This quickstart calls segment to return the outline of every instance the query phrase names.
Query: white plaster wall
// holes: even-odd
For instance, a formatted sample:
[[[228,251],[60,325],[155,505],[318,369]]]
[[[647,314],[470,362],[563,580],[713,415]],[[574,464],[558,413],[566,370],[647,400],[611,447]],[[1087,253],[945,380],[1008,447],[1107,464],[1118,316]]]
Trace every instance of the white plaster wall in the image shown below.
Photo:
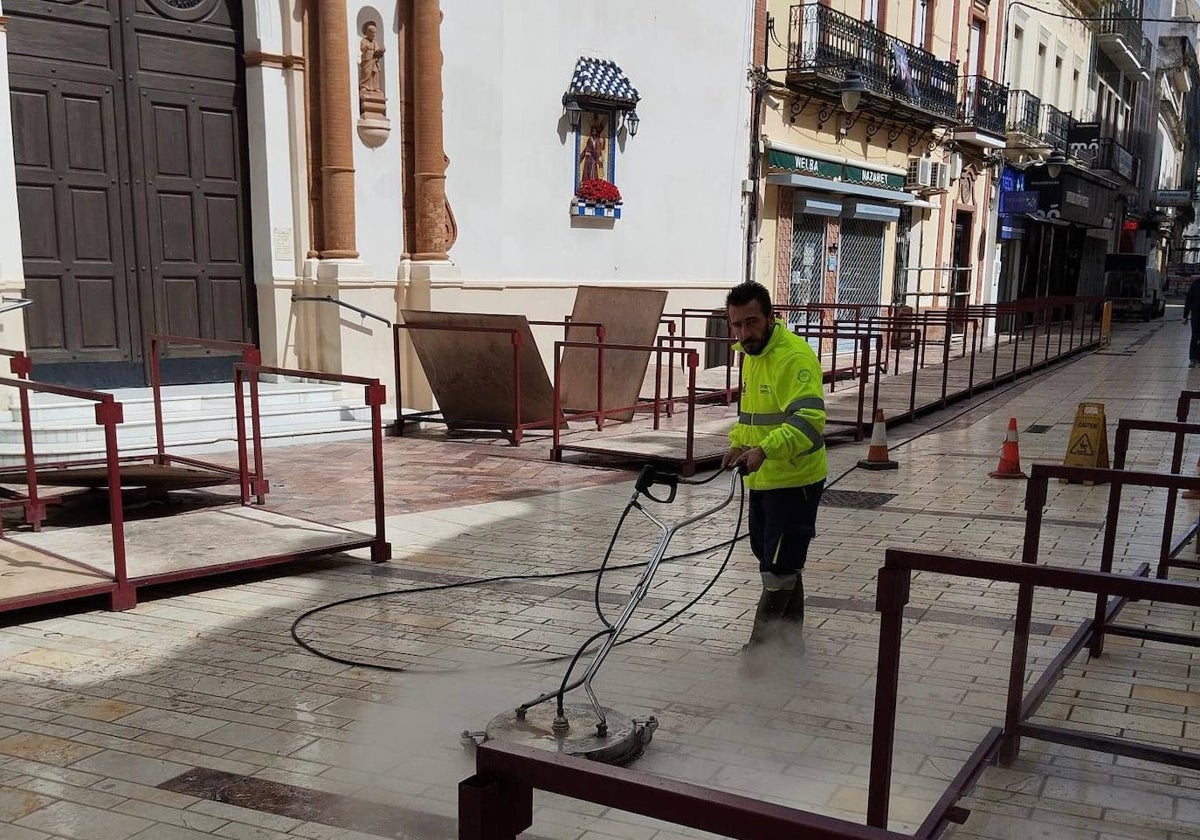
[[[7,48],[7,34],[0,30],[0,91],[3,95],[0,104],[0,216],[5,222],[0,228],[0,293],[7,297],[20,297],[24,289],[23,258],[15,180],[15,168],[10,105]],[[24,315],[22,310],[16,310],[0,316],[0,347],[11,349],[25,349]],[[0,391],[0,407],[6,407],[13,402],[14,394],[6,388]],[[0,370],[0,375],[9,375],[6,363]]]
[[[444,55],[445,147],[451,162],[446,187],[459,224],[459,239],[450,254],[463,281],[551,281],[726,284],[738,281],[742,273],[741,184],[748,163],[749,101],[746,79],[752,29],[750,0],[692,0],[683,15],[677,3],[617,0],[602,4],[556,3],[545,0],[458,0],[445,5],[442,39]],[[565,121],[561,99],[580,55],[611,58],[620,65],[642,96],[638,137],[619,137],[615,177],[624,199],[624,217],[607,225],[571,219],[569,206],[573,191],[574,138]]]
[[[258,306],[258,338],[267,364],[295,364],[293,323],[290,302],[273,293],[277,287],[290,291],[296,282],[308,243],[304,161],[305,157],[303,104],[304,69],[281,67],[274,61],[246,69],[246,109],[249,161],[249,195],[251,215],[252,274]],[[260,0],[245,5],[245,52],[260,52],[272,56],[292,56],[301,54],[301,29],[298,7],[288,0]]]
[[[373,278],[395,280],[397,267],[403,250],[402,161],[399,107],[400,103],[399,34],[397,30],[397,11],[395,2],[375,2],[363,4],[348,3],[349,64],[351,123],[353,134],[355,177],[356,242],[365,271]],[[358,80],[359,45],[363,23],[369,18],[380,24],[378,37],[383,39],[383,84],[387,102],[387,117],[391,130],[386,140],[376,148],[367,147],[357,132],[359,116]]]

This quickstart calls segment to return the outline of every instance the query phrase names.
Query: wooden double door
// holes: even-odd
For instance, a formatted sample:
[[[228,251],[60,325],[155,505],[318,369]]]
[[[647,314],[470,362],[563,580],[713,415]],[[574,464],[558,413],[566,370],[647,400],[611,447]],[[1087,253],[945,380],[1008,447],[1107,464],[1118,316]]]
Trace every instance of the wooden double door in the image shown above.
[[[90,387],[135,387],[147,382],[149,335],[161,333],[239,341],[253,340],[254,312],[250,278],[244,92],[240,9],[229,0],[6,0],[10,81],[18,201],[27,295],[34,303],[25,310],[27,339],[38,379]],[[229,377],[228,358],[186,351],[163,366],[170,381],[204,381]]]

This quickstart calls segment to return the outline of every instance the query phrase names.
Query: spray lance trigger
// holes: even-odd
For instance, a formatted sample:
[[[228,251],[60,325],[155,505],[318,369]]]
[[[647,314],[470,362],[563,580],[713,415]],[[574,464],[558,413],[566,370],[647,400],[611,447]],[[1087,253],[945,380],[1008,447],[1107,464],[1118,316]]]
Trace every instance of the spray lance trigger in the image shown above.
[[[636,492],[646,496],[656,502],[667,504],[672,503],[675,499],[678,483],[678,478],[676,474],[658,471],[653,465],[647,464],[642,468],[635,485]],[[662,499],[649,492],[654,486],[659,484],[667,486],[669,490],[668,498]]]

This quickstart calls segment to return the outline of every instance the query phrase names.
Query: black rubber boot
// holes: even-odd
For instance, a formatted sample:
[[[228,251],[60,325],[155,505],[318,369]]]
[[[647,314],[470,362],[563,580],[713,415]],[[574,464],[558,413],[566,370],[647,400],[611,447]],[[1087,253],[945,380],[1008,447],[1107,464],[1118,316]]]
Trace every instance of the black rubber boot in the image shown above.
[[[794,625],[802,625],[804,620],[804,595],[803,584],[798,578],[796,585],[790,592],[790,596],[783,614],[783,620]]]
[[[803,635],[804,609],[804,591],[802,582],[798,579],[795,587],[790,593],[790,597],[782,617],[782,635],[788,649],[791,653],[801,655],[805,654],[805,645]]]
[[[764,643],[776,637],[780,622],[784,617],[792,595],[792,590],[768,590],[764,589],[760,597],[756,612],[750,639],[744,649]]]

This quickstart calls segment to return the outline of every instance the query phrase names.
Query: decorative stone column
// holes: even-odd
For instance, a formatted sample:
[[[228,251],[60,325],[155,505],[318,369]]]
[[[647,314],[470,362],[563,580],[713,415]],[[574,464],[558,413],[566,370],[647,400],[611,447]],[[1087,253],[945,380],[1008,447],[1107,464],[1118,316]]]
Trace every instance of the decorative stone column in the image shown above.
[[[323,248],[320,252],[321,259],[357,259],[355,216],[355,193],[351,115],[350,56],[346,0],[317,0],[319,35],[319,86],[321,121],[321,174],[323,230]]]
[[[451,226],[445,191],[446,160],[443,142],[443,122],[442,55],[440,43],[441,10],[439,0],[413,0],[413,82],[415,135],[416,240],[412,256],[414,261],[447,261]]]

